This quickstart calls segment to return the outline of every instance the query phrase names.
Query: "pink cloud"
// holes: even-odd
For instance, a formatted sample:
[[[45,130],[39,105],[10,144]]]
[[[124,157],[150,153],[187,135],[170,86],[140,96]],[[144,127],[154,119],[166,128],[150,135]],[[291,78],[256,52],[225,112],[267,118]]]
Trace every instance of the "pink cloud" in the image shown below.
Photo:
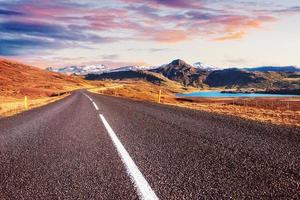
[[[161,31],[156,31],[153,33],[148,35],[149,38],[158,42],[167,43],[175,43],[183,41],[188,39],[188,34],[185,32],[181,30],[163,30]]]
[[[180,8],[201,8],[203,5],[204,4],[202,0],[148,0],[146,3],[151,6],[158,7],[163,6],[167,7]],[[145,3],[145,1],[141,0],[122,0],[123,2],[128,3]]]
[[[36,0],[31,0],[29,3],[24,1],[16,7],[17,11],[25,12],[27,16],[14,16],[14,21],[21,21],[28,24],[33,22],[59,24],[65,26],[67,30],[72,29],[76,35],[76,31],[83,33],[92,31],[100,35],[114,32],[124,34],[123,38],[138,41],[150,40],[161,43],[172,43],[179,42],[199,37],[210,39],[215,39],[222,38],[222,40],[227,40],[239,38],[243,38],[249,30],[262,28],[267,23],[273,22],[278,19],[274,16],[274,12],[269,12],[265,11],[260,13],[254,10],[245,10],[244,14],[237,14],[230,12],[230,8],[234,10],[234,6],[229,7],[225,7],[220,6],[216,9],[212,8],[210,1],[198,0],[150,0],[146,2],[141,0],[119,0],[122,2],[118,7],[102,6],[81,6],[71,3],[62,3],[56,0],[47,0],[40,3]],[[130,6],[124,4],[124,2],[133,4]]]

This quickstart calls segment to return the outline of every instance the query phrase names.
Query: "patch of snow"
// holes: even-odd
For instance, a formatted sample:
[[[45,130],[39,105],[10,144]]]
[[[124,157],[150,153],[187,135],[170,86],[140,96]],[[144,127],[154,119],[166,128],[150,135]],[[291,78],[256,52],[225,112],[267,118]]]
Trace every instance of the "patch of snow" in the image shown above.
[[[218,68],[214,66],[202,63],[203,62],[197,62],[193,64],[194,67],[200,69],[211,71],[218,70]]]

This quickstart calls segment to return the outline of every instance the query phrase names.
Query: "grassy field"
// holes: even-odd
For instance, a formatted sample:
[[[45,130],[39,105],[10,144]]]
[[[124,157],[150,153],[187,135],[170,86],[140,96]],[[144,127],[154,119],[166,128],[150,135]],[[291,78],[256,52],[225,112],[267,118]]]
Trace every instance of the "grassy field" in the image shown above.
[[[65,93],[78,89],[85,88],[93,87],[93,82],[84,80],[84,78],[80,76],[75,76],[73,75],[69,76],[44,70],[38,68],[7,60],[3,59],[0,59],[0,116],[9,116],[21,112],[25,110],[24,101],[24,96],[27,96],[29,100],[29,109],[44,105],[62,98],[66,96]]]
[[[241,98],[218,99],[200,98],[189,98],[185,99],[177,99],[180,101],[179,105],[185,107],[213,112],[230,115],[237,116],[248,119],[261,121],[268,122],[275,124],[287,125],[292,126],[296,126],[300,127],[300,98]]]
[[[266,122],[276,124],[300,127],[300,98],[228,98],[224,99],[200,98],[176,98],[174,94],[178,93],[191,92],[195,90],[195,88],[185,88],[177,84],[157,85],[144,81],[134,81],[110,81],[102,82],[101,88],[96,87],[90,90],[92,92],[124,97],[139,100],[146,101],[157,102],[159,89],[162,91],[161,103],[183,107],[228,115],[238,116],[242,118]]]
[[[5,117],[10,116],[23,112],[27,110],[25,106],[24,98],[20,99],[21,98],[6,97],[0,96],[0,117]],[[28,109],[31,109],[42,106],[61,99],[69,95],[70,94],[64,94],[64,95],[52,97],[46,97],[31,99],[29,96],[28,101]]]

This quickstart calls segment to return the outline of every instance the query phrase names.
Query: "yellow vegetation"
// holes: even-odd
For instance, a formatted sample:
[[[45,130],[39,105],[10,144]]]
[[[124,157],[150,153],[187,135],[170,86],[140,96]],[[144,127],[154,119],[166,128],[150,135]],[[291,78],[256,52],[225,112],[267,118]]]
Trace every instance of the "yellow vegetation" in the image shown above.
[[[20,99],[15,98],[11,97],[6,97],[0,96],[0,117],[6,116],[10,116],[21,112],[26,111],[24,102],[24,98]],[[33,99],[28,98],[28,105],[29,109],[30,109],[42,106],[61,99],[67,96],[69,94],[65,94],[65,95],[53,97],[45,97],[41,98]]]
[[[245,100],[241,99],[237,100],[229,99],[211,99],[207,98],[203,99],[177,99],[175,96],[176,93],[191,92],[195,90],[195,88],[185,88],[179,85],[180,84],[169,83],[160,86],[144,81],[108,81],[102,83],[102,88],[94,88],[90,91],[92,92],[124,97],[139,100],[157,102],[158,93],[161,88],[162,94],[161,103],[183,107],[228,115],[238,116],[242,118],[273,123],[274,124],[279,124],[283,125],[296,126],[300,127],[300,98],[289,99],[291,98],[284,99],[290,103],[288,104],[282,104],[282,106],[278,106],[279,99],[251,99]],[[269,107],[265,106],[265,104],[275,106]]]

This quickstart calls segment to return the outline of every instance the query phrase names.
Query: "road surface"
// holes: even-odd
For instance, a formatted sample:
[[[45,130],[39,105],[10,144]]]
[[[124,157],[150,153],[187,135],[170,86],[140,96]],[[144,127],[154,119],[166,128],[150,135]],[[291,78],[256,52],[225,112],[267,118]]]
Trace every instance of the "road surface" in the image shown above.
[[[300,130],[272,125],[204,112],[170,106],[99,95],[83,91],[77,91],[64,99],[40,108],[34,109],[12,117],[0,119],[0,199],[160,199],[300,199]]]

